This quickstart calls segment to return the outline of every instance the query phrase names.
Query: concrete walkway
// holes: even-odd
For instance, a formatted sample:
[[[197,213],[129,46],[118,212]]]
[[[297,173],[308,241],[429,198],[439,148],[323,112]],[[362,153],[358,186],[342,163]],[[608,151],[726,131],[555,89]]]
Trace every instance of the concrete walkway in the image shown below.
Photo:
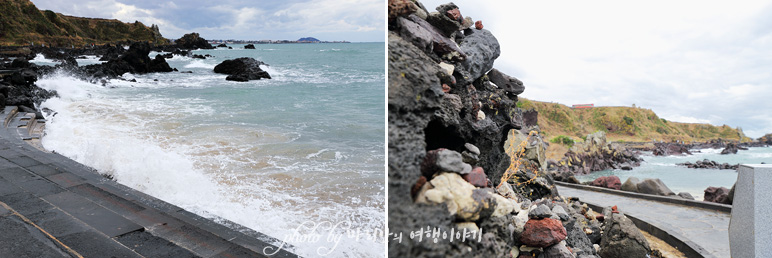
[[[44,121],[35,120],[34,114],[18,113],[14,106],[0,112],[0,117],[7,117],[0,131],[0,257],[265,257],[264,249],[272,253],[276,248],[270,244],[278,241],[268,236],[226,221],[227,226],[212,221],[107,179],[86,167],[58,154],[45,152],[33,147],[38,141]],[[291,253],[283,250],[271,257],[297,257]]]
[[[577,197],[582,201],[605,207],[616,205],[621,212],[629,214],[654,226],[691,241],[715,257],[730,257],[728,229],[731,214],[724,212],[669,203],[622,196],[613,194],[582,190],[563,186],[557,186],[560,194],[565,197]]]

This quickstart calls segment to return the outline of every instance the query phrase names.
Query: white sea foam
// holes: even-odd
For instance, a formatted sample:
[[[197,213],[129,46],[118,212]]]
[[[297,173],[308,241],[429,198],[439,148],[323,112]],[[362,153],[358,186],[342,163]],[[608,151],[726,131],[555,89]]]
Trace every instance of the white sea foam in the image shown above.
[[[86,58],[77,58],[76,60],[79,66],[104,63],[107,61],[99,61],[100,57],[95,56],[91,55],[86,55],[88,56],[82,56]]]
[[[47,117],[46,136],[41,140],[45,147],[112,176],[121,183],[204,216],[224,218],[280,239],[290,235],[305,222],[316,223],[350,221],[353,229],[368,230],[384,229],[383,208],[383,185],[363,185],[363,175],[355,164],[342,164],[348,157],[346,151],[295,143],[302,137],[300,133],[247,123],[208,123],[198,117],[218,116],[209,100],[193,97],[172,98],[159,95],[158,90],[185,87],[214,87],[214,82],[224,80],[217,74],[171,74],[123,75],[124,79],[138,81],[111,80],[108,88],[82,81],[61,72],[38,80],[39,87],[57,91],[60,97],[47,100],[40,106],[54,110],[57,114]],[[319,256],[321,250],[332,250],[331,257],[376,257],[384,254],[382,242],[363,239],[349,239],[344,235],[337,245],[323,241],[328,234],[346,234],[345,228],[319,230],[324,239],[316,242],[288,239],[297,249],[292,251],[304,256]],[[351,194],[351,190],[363,187],[380,194]]]
[[[186,68],[196,68],[215,69],[213,68],[217,65],[216,64],[212,64],[205,61],[206,60],[194,59],[189,63],[184,66]]]
[[[30,62],[34,63],[38,65],[54,65],[62,63],[54,60],[45,58],[46,57],[41,54],[37,54]]]

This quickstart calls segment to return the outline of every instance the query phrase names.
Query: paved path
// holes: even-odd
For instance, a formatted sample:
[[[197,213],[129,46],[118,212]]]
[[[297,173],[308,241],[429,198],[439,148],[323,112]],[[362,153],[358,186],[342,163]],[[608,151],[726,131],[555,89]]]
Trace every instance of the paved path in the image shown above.
[[[7,117],[0,127],[0,257],[264,257],[263,249],[273,247],[267,243],[274,240],[265,235],[232,223],[228,226],[219,224],[105,178],[86,167],[58,154],[44,152],[32,146],[39,137],[40,127],[45,121],[34,120],[34,114],[21,113],[17,115],[15,108],[7,108],[0,113],[0,117]],[[286,251],[280,251],[277,257],[297,257]]]
[[[604,207],[617,205],[621,212],[632,215],[657,227],[682,236],[698,245],[716,257],[730,257],[728,229],[731,214],[711,210],[675,204],[647,200],[599,192],[582,190],[558,185],[558,192],[563,196],[577,197],[582,201],[595,204]]]

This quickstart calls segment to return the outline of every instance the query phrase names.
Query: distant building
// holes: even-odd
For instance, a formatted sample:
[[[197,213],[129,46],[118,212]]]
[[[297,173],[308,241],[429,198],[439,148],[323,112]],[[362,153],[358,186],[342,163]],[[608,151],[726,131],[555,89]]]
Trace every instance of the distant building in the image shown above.
[[[586,109],[593,108],[594,106],[594,104],[575,104],[571,106],[573,107],[571,108],[576,109]]]

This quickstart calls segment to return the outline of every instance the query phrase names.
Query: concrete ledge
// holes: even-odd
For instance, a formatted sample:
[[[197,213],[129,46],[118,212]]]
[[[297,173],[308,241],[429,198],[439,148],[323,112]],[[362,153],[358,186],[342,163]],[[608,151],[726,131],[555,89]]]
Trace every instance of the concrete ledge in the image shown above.
[[[44,225],[39,229],[54,232],[50,237],[59,239],[86,257],[108,257],[112,254],[127,254],[121,257],[188,256],[193,255],[203,257],[265,257],[264,248],[271,247],[280,240],[227,220],[218,218],[219,223],[187,211],[179,207],[103,177],[94,170],[59,154],[42,151],[23,137],[30,137],[28,128],[19,128],[19,124],[29,125],[30,121],[14,107],[7,107],[0,115],[5,117],[7,128],[0,128],[0,202],[4,202],[24,216],[30,216],[30,222]],[[285,248],[271,257],[298,257],[291,252],[292,246],[285,244]],[[5,212],[0,207],[0,216]],[[0,246],[4,244],[0,238]]]
[[[560,186],[584,190],[618,195],[627,197],[643,199],[652,201],[663,202],[680,205],[722,212],[727,213],[731,213],[732,206],[730,205],[708,202],[684,199],[679,197],[652,195],[611,189],[585,185],[573,184],[562,182],[556,182],[554,183]]]
[[[638,228],[660,239],[666,243],[682,252],[686,257],[695,258],[703,257],[708,258],[717,258],[711,254],[706,250],[695,243],[690,241],[680,234],[666,230],[640,219],[630,214],[624,213]],[[604,209],[599,205],[580,200],[579,201],[586,204],[592,209],[600,212]]]

